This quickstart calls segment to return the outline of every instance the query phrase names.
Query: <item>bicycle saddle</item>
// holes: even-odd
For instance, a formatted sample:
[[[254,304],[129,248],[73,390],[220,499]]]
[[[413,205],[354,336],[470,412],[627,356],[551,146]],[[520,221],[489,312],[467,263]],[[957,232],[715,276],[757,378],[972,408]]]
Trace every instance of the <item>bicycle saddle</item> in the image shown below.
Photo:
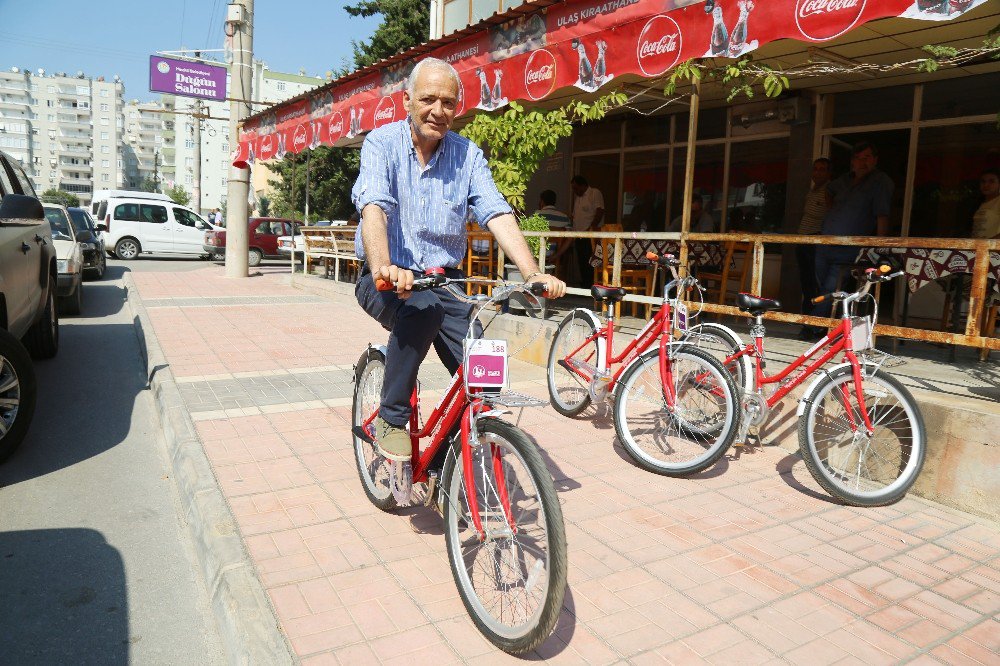
[[[736,301],[738,309],[748,313],[753,316],[759,316],[764,312],[776,310],[782,308],[780,302],[774,299],[763,298],[744,293],[739,293]]]
[[[626,294],[625,289],[618,287],[599,285],[596,284],[592,286],[591,292],[594,299],[601,302],[616,303],[622,300]]]

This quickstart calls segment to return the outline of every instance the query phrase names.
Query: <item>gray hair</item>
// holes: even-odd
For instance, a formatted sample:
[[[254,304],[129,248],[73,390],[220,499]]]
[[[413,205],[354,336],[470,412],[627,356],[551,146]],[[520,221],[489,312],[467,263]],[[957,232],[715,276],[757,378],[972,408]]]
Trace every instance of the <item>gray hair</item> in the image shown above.
[[[439,69],[445,70],[449,73],[455,84],[457,92],[461,90],[461,84],[458,72],[451,64],[438,58],[428,57],[418,62],[411,72],[407,80],[406,87],[407,94],[412,98],[414,91],[415,82],[421,71],[426,68]]]

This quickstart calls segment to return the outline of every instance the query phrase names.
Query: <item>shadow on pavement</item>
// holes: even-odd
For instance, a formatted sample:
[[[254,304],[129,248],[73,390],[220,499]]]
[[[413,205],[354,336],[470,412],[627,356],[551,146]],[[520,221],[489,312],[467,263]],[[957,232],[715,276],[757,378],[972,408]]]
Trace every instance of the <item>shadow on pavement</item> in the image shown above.
[[[556,656],[564,651],[572,639],[575,633],[576,621],[574,600],[571,586],[567,584],[561,612],[551,636],[532,654],[521,656],[526,661],[542,661]]]
[[[124,565],[118,550],[108,544],[100,533],[91,529],[65,528],[6,532],[0,534],[0,605],[3,609],[3,662],[12,664],[41,663],[79,663],[86,662],[124,664],[128,662],[130,641]]]
[[[802,461],[798,454],[789,454],[776,463],[775,468],[784,482],[792,488],[808,496],[821,501],[839,506],[840,502],[826,494],[813,490],[802,483],[795,478],[795,465]],[[805,469],[804,463],[799,470]]]
[[[717,462],[705,470],[697,473],[684,476],[682,478],[698,480],[712,478],[723,475],[729,469],[730,455],[723,455]],[[625,449],[618,438],[615,436],[613,447],[614,452],[624,461],[644,474],[650,473],[640,467],[632,457]]]

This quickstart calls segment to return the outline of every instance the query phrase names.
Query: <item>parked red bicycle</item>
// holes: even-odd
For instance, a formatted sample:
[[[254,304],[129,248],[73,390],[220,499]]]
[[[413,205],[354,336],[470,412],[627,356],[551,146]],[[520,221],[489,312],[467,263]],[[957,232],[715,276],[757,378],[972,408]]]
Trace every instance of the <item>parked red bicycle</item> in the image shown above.
[[[506,383],[506,341],[476,339],[474,325],[481,309],[509,298],[513,293],[536,293],[543,285],[520,285],[480,279],[448,279],[442,274],[415,279],[413,290],[447,289],[455,296],[480,306],[470,325],[463,362],[426,422],[421,420],[419,386],[411,396],[412,414],[409,428],[413,452],[409,462],[389,462],[379,453],[375,441],[374,421],[377,416],[385,372],[386,347],[368,347],[356,366],[352,419],[355,455],[362,487],[370,501],[381,510],[390,512],[419,498],[419,488],[424,487],[424,504],[438,509],[443,516],[449,562],[464,605],[481,632],[502,650],[516,654],[533,650],[551,634],[561,610],[566,585],[567,559],[563,518],[551,476],[537,448],[524,432],[500,418],[512,409],[545,405],[544,401],[509,391],[486,388],[498,384],[495,367],[504,369],[499,384]],[[468,282],[493,285],[492,296],[468,295],[451,285]],[[430,443],[421,451],[420,441],[427,439]]]

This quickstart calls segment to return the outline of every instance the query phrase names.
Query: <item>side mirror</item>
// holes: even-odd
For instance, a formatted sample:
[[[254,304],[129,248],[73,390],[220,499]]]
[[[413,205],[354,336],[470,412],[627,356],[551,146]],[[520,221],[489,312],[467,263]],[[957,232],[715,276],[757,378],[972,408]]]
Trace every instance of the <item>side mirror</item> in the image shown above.
[[[6,194],[0,202],[0,219],[32,219],[39,220],[45,218],[44,210],[39,200],[33,197],[29,196],[14,194]]]
[[[195,222],[195,228],[199,230],[203,230],[206,229],[206,225],[201,221],[200,220]]]
[[[107,232],[108,228],[106,224],[102,223],[98,223],[95,227],[96,231],[99,232]]]

